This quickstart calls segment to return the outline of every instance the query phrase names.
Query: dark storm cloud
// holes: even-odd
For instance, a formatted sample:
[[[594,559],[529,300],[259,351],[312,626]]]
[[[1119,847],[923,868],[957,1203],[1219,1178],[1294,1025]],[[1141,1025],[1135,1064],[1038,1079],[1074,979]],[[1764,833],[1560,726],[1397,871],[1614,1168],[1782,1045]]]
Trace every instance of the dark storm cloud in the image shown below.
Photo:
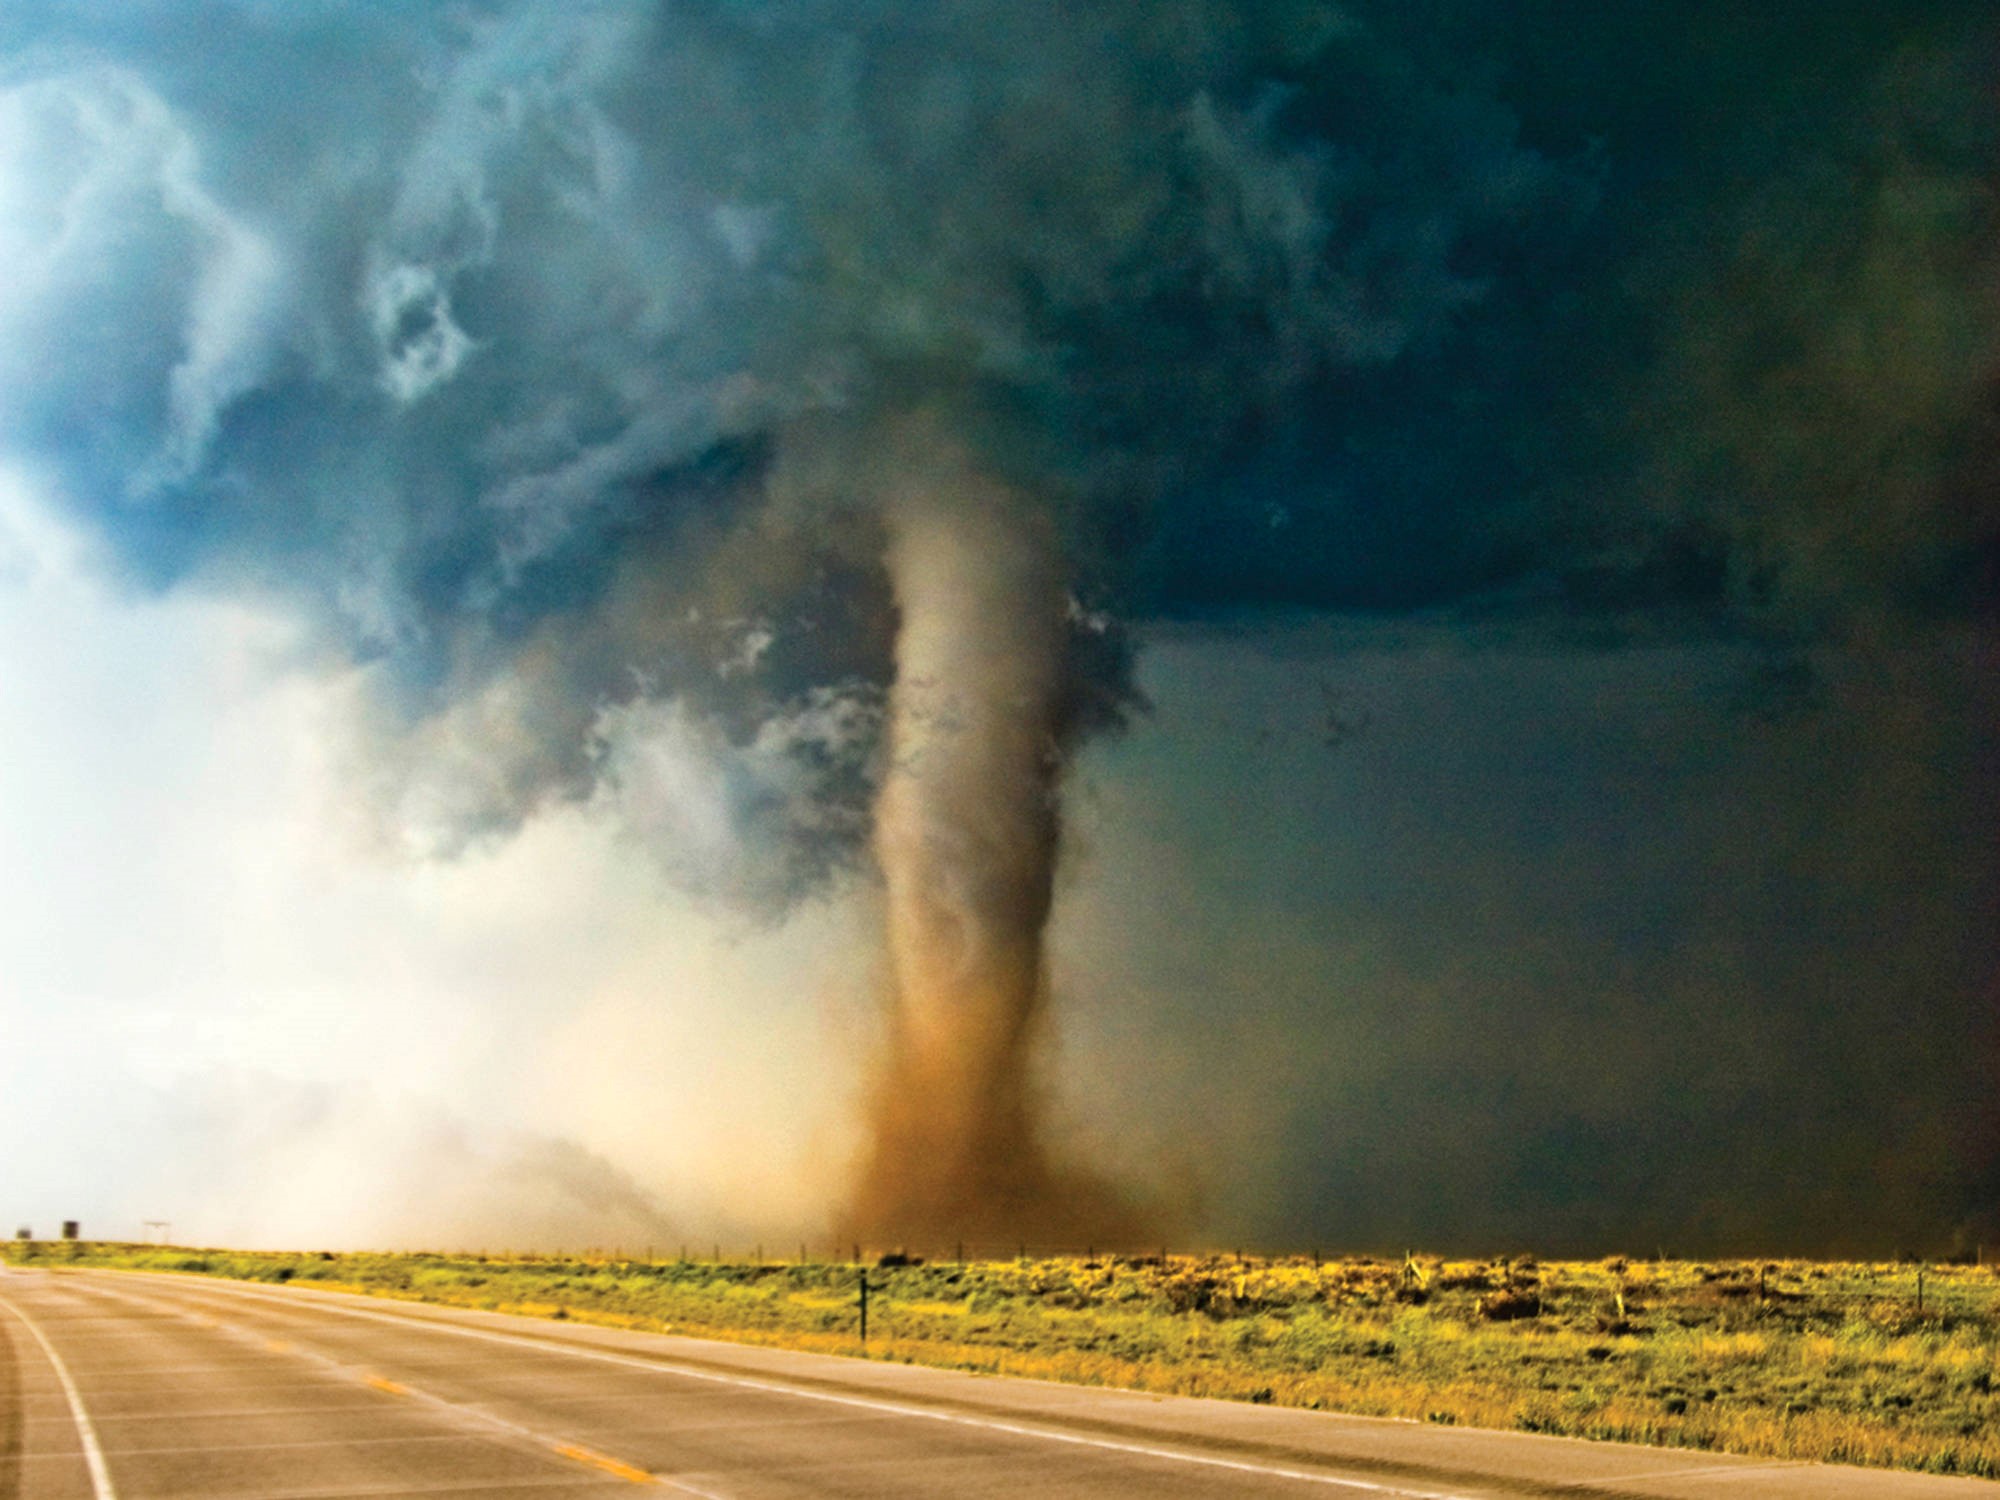
[[[922,403],[1060,519],[1081,591],[1132,606],[1128,530],[1164,536],[1266,424],[1304,421],[1330,375],[1384,369],[1439,346],[1490,296],[1513,246],[1564,236],[1595,195],[1595,167],[1521,149],[1508,111],[1480,93],[1432,83],[1345,13],[1321,6],[756,5],[467,6],[418,18],[337,7],[131,7],[30,12],[8,37],[13,232],[30,268],[9,317],[7,442],[54,468],[141,580],[205,577],[300,595],[350,651],[388,663],[419,820],[442,842],[514,822],[544,797],[583,795],[603,768],[604,708],[669,697],[718,716],[732,748],[836,693],[861,723],[888,675],[888,612],[866,496],[816,478],[770,498],[783,451]],[[1103,718],[1120,695],[1122,653],[1098,631],[1077,644],[1077,723]],[[860,783],[861,736],[834,744],[809,732],[788,736],[826,793]]]
[[[1442,77],[1476,71],[1517,116],[1521,141],[1564,161],[1586,153],[1605,173],[1589,219],[1571,237],[1525,237],[1496,248],[1502,271],[1457,338],[1337,389],[1312,405],[1206,506],[1175,510],[1154,546],[1165,595],[1221,606],[1249,597],[1381,610],[1445,602],[1508,580],[1534,580],[1546,600],[1586,610],[1692,606],[1808,632],[1882,610],[1956,613],[1991,608],[1995,535],[1995,385],[2000,326],[2000,226],[1994,193],[2000,150],[1992,19],[1965,5],[1896,6],[1836,14],[1781,5],[1744,17],[1697,5],[1578,17],[1561,4],[1380,8],[1370,16]]]
[[[1523,579],[1583,607],[1694,603],[1823,616],[1885,601],[1962,607],[1993,558],[1994,110],[1980,31],[1951,6],[1876,15],[1862,40],[1829,22],[1731,24],[1720,47],[1700,27],[1435,6],[1418,15],[1316,4],[605,4],[398,11],[336,5],[29,6],[5,23],[9,238],[19,270],[0,367],[8,448],[50,466],[142,581],[201,576],[302,598],[346,649],[385,665],[401,818],[439,848],[516,822],[543,798],[583,796],[607,768],[605,708],[672,699],[716,720],[726,754],[775,732],[811,797],[743,796],[773,900],[819,877],[865,822],[868,735],[814,731],[831,695],[848,730],[878,718],[891,619],[866,497],[822,476],[769,498],[780,450],[814,425],[864,435],[877,413],[929,405],[1060,519],[1078,593],[1125,618],[1281,603],[1392,609],[1474,596]],[[1079,641],[1077,722],[1116,715],[1125,655],[1104,637]],[[831,842],[783,810],[837,802]]]
[[[1693,1253],[1946,1253],[2000,1235],[2000,1140],[1990,1104],[2000,1051],[2000,873],[1993,813],[2000,804],[2000,690],[1994,633],[1961,630],[1797,653],[1742,640],[1678,639],[1595,651],[1433,621],[1394,629],[1301,621],[1222,636],[1210,629],[1164,631],[1141,664],[1157,728],[1086,755],[1079,818],[1085,865],[1052,945],[1073,1005],[1065,1026],[1073,1075],[1101,1096],[1105,1134],[1186,1165],[1216,1222],[1266,1244]],[[1361,727],[1328,742],[1329,709]]]

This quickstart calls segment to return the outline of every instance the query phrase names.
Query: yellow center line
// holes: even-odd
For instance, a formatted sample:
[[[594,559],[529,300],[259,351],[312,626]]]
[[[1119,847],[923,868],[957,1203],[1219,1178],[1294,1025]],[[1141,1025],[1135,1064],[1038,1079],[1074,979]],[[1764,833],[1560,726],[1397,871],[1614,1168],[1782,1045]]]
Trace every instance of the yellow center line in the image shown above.
[[[611,1457],[577,1445],[569,1444],[556,1444],[553,1449],[557,1454],[572,1461],[593,1467],[636,1484],[656,1485],[660,1482],[655,1475]]]
[[[676,1490],[714,1500],[707,1492],[663,1479],[648,1471],[579,1444],[570,1443],[475,1408],[469,1408],[430,1393],[416,1390],[376,1372],[343,1367],[327,1356],[302,1349],[288,1340],[267,1338],[262,1341],[273,1352],[294,1353],[314,1363],[341,1369],[351,1377],[356,1372],[367,1386],[393,1396],[409,1398],[501,1430],[570,1461],[591,1467],[634,1484],[659,1486],[665,1483]],[[212,1319],[198,1316],[193,1320],[205,1326],[220,1326]],[[112,1295],[123,1301],[144,1303],[149,1299]]]

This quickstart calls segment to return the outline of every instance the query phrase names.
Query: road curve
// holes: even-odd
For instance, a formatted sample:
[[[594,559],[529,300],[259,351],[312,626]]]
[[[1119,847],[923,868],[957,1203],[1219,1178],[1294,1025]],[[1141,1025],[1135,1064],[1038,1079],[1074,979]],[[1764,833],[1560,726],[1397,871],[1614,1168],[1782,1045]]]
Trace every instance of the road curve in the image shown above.
[[[305,1500],[309,1497],[592,1497],[649,1488],[713,1500],[889,1500],[948,1496],[1161,1497],[1315,1496],[1343,1500],[1482,1500],[1486,1497],[1611,1497],[1615,1500],[1992,1500],[2000,1484],[1501,1433],[986,1377],[214,1279],[112,1272],[0,1271],[0,1500]]]

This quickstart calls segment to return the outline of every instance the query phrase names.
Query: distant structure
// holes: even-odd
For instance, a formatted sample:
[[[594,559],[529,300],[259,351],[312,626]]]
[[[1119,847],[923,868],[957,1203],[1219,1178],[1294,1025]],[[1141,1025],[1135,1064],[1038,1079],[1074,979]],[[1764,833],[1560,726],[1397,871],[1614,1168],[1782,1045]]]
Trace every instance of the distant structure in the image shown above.
[[[14,1237],[20,1241],[31,1241],[33,1237],[31,1226],[19,1226]]]
[[[147,1220],[142,1222],[147,1243],[165,1245],[171,1243],[171,1221]]]
[[[64,1220],[61,1225],[61,1239],[68,1241],[74,1241],[80,1239],[80,1226],[78,1221]]]

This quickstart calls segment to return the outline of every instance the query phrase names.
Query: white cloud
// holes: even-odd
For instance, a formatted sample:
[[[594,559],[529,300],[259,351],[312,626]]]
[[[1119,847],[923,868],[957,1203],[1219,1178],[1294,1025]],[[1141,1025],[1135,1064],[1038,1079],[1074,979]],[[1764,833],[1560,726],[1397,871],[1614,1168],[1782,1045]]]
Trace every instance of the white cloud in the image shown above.
[[[147,382],[167,387],[168,403],[155,452],[140,459],[132,487],[138,494],[185,477],[201,466],[224,410],[261,380],[283,339],[287,292],[282,257],[273,239],[228,211],[203,185],[199,145],[187,125],[138,77],[113,67],[95,67],[30,79],[0,90],[0,265],[0,396],[23,408],[68,406],[64,418],[152,401]]]
[[[382,387],[401,404],[412,404],[450,380],[478,346],[454,319],[449,289],[432,267],[399,262],[378,268],[369,278],[363,301],[380,349]]]
[[[37,1224],[82,1216],[96,1233],[138,1234],[141,1219],[171,1218],[179,1235],[261,1242],[501,1241],[506,1222],[598,1240],[635,1235],[644,1215],[610,1186],[628,1175],[694,1235],[781,1232],[826,1210],[837,1188],[824,1145],[852,1069],[823,1066],[868,977],[853,914],[823,910],[774,933],[744,937],[675,902],[652,863],[598,808],[542,815],[506,845],[441,863],[385,858],[349,838],[343,745],[357,682],[301,669],[291,625],[254,609],[190,596],[122,600],[78,571],[78,548],[19,476],[0,475],[0,550],[22,561],[0,585],[0,1158],[0,1216]],[[600,1211],[552,1187],[581,1160],[602,1168]]]

